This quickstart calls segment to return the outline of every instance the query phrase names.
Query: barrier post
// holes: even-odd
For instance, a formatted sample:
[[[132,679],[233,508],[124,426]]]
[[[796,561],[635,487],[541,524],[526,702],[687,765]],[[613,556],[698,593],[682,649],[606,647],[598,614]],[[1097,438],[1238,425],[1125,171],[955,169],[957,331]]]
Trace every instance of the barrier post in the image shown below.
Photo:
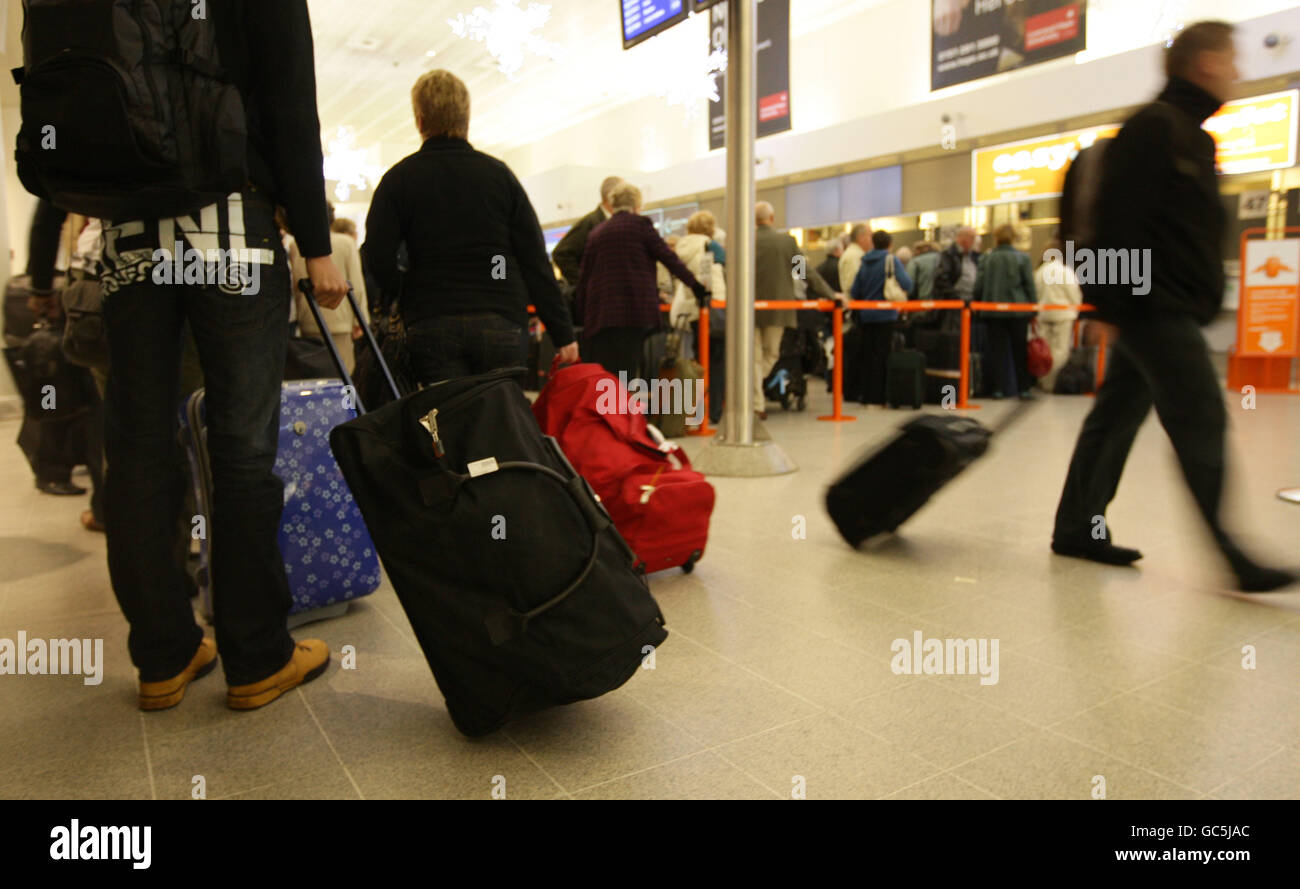
[[[970,369],[971,311],[970,304],[966,302],[961,309],[961,317],[960,332],[958,398],[956,408],[964,410],[975,409],[980,406],[970,404],[968,398],[970,387]]]
[[[709,310],[712,300],[708,304],[701,308],[698,321],[698,334],[697,353],[702,369],[703,402],[704,406],[702,421],[698,427],[687,427],[687,434],[701,436],[710,436],[716,434],[716,429],[711,428],[709,424],[710,394],[710,351]]]
[[[1106,327],[1099,325],[1100,334],[1098,346],[1096,370],[1095,373],[1095,391],[1099,390],[1103,382],[1106,357],[1107,341]]]
[[[833,411],[831,415],[818,416],[818,420],[836,422],[855,421],[858,417],[842,414],[842,391],[844,358],[843,339],[843,313],[838,306],[834,306],[832,320],[834,351],[834,364],[832,376]]]

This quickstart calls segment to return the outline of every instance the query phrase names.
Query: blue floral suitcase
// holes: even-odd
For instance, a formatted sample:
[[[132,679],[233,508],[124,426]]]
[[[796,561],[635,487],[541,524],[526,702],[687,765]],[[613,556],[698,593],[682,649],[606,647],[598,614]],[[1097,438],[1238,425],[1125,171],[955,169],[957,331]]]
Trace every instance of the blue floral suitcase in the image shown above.
[[[279,542],[292,598],[290,626],[345,613],[349,601],[372,593],[381,582],[380,562],[363,519],[331,452],[328,437],[332,428],[358,416],[341,380],[309,380],[283,383],[275,474],[284,481],[284,510],[280,519]],[[209,516],[212,492],[203,404],[204,392],[200,388],[181,405],[181,431],[191,465],[198,508],[205,517]],[[196,574],[204,614],[211,619],[210,549],[215,543],[206,537],[200,540],[199,568]]]

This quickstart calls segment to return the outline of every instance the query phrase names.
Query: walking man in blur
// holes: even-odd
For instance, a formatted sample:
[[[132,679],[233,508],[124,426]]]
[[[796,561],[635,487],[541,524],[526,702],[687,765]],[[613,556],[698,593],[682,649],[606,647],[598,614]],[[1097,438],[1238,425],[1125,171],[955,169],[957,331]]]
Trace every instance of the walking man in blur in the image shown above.
[[[600,185],[600,205],[581,219],[567,232],[552,252],[552,260],[559,269],[566,283],[576,288],[580,279],[581,263],[587,240],[593,229],[611,217],[614,212],[610,199],[615,188],[622,184],[624,180],[616,176],[609,176]]]
[[[1153,405],[1176,451],[1185,479],[1215,540],[1236,576],[1237,590],[1264,593],[1293,583],[1293,574],[1258,565],[1238,548],[1220,524],[1219,512],[1224,480],[1226,411],[1221,388],[1200,328],[1216,317],[1224,290],[1222,244],[1226,220],[1219,198],[1213,139],[1200,125],[1225,102],[1237,77],[1232,25],[1209,21],[1185,27],[1165,53],[1167,84],[1156,100],[1134,114],[1104,152],[1094,217],[1096,250],[1148,251],[1149,292],[1139,296],[1131,281],[1085,286],[1084,296],[1116,330],[1106,377],[1080,433],[1057,512],[1052,548],[1056,553],[1124,566],[1142,557],[1140,551],[1115,545],[1104,518],[1135,436]]]

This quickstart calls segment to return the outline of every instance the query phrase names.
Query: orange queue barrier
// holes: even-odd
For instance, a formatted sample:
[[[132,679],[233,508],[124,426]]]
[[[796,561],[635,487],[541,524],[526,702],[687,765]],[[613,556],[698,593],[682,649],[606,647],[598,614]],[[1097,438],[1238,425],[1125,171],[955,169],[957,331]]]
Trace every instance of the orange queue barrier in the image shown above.
[[[960,330],[960,362],[957,409],[978,409],[968,400],[969,384],[970,327],[973,311],[1000,312],[1039,312],[1045,310],[1073,310],[1079,312],[1096,311],[1091,304],[1069,305],[1026,303],[996,303],[974,302],[967,304],[960,300],[912,300],[897,302],[882,300],[849,300],[842,308],[829,300],[805,300],[773,301],[755,300],[755,310],[782,309],[811,309],[832,313],[832,327],[834,366],[832,372],[833,409],[831,414],[817,417],[820,421],[843,422],[856,420],[856,416],[843,414],[843,314],[840,309],[878,309],[908,312],[939,310],[960,310],[962,314]],[[710,369],[708,311],[701,311],[698,323],[697,350],[698,361],[702,367],[705,408],[701,426],[688,430],[688,434],[706,436],[716,434],[716,429],[709,427],[708,412]],[[1094,386],[1099,389],[1104,378],[1107,346],[1106,330],[1103,326],[1099,343]],[[726,302],[710,301],[711,308],[726,309]],[[670,305],[661,304],[660,311],[670,311]],[[528,312],[535,315],[535,308],[529,305]],[[1074,338],[1077,345],[1077,326]]]

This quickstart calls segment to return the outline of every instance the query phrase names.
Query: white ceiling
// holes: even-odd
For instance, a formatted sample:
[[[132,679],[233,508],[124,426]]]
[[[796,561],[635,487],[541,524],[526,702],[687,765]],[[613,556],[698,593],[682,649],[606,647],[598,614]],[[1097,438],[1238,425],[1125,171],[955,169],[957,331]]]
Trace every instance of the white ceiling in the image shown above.
[[[309,0],[316,48],[319,111],[326,142],[341,124],[355,128],[358,146],[384,145],[385,164],[394,161],[393,149],[412,150],[418,146],[410,108],[409,88],[421,72],[435,66],[450,69],[467,83],[473,104],[470,137],[477,147],[496,152],[536,140],[586,118],[654,93],[665,73],[707,57],[707,15],[700,14],[629,51],[622,50],[620,0],[548,0],[552,15],[539,34],[560,47],[557,61],[528,55],[515,83],[503,76],[483,44],[454,36],[447,20],[480,6],[491,8],[502,0]],[[794,36],[823,27],[889,0],[790,0]]]

